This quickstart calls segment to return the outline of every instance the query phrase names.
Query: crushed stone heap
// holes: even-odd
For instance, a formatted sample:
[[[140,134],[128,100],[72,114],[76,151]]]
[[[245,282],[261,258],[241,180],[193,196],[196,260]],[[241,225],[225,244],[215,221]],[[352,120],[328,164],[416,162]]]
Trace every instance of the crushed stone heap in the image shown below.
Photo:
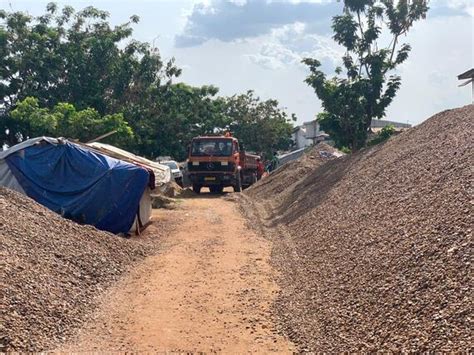
[[[275,306],[284,332],[304,351],[417,351],[436,350],[443,351],[472,350],[472,318],[473,308],[472,285],[473,228],[474,104],[439,113],[412,129],[393,137],[389,141],[348,156],[318,164],[290,184],[275,178],[251,188],[245,193],[257,199],[254,216],[268,225],[267,233],[274,238],[273,262],[281,272],[281,293]],[[287,169],[286,175],[291,176],[293,169]],[[250,197],[243,203],[252,203]]]
[[[283,202],[289,195],[296,184],[310,172],[327,161],[335,158],[335,155],[343,154],[333,147],[325,143],[320,143],[308,149],[303,156],[298,159],[289,162],[283,165],[273,172],[267,177],[260,180],[245,192],[254,199],[264,200],[272,206],[277,206]]]
[[[90,226],[82,226],[66,219],[38,204],[28,197],[13,191],[0,187],[0,253],[1,307],[0,341],[1,351],[40,351],[50,349],[52,345],[60,342],[84,321],[85,317],[93,308],[95,297],[122,274],[131,263],[145,256],[145,249],[142,244],[121,238],[112,234],[100,231]]]

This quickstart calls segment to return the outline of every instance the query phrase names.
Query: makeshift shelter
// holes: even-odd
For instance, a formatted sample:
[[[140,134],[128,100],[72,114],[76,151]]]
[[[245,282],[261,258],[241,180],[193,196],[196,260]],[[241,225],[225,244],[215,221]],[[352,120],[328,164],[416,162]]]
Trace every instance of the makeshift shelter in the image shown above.
[[[91,143],[87,143],[86,146],[103,154],[125,161],[138,165],[142,166],[148,169],[153,171],[155,179],[155,186],[160,187],[168,183],[172,180],[170,168],[167,166],[136,155],[120,148],[107,144],[96,142]]]
[[[137,230],[137,226],[145,224],[150,219],[140,212],[140,205],[146,205],[148,200],[151,209],[149,188],[154,188],[153,172],[143,167],[116,159],[89,149],[84,146],[62,139],[40,137],[25,141],[0,153],[0,185],[13,189],[27,195],[48,208],[64,217],[80,223],[93,225],[100,229],[116,233],[126,233]],[[153,186],[149,185],[153,180]]]

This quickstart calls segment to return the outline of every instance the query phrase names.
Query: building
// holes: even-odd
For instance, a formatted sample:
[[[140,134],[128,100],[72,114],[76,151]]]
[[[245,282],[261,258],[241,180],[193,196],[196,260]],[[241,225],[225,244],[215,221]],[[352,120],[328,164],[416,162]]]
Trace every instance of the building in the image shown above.
[[[458,80],[467,80],[458,86],[460,87],[465,86],[469,84],[470,83],[471,84],[472,96],[472,101],[474,104],[474,68],[471,68],[471,69],[459,75],[458,76]]]
[[[316,120],[306,122],[299,126],[295,127],[293,131],[292,138],[295,143],[295,149],[299,149],[307,147],[317,143],[324,140],[328,138],[328,135],[321,130],[319,125]]]
[[[377,119],[373,119],[371,123],[371,130],[373,133],[377,133],[383,129],[385,127],[391,125],[395,128],[396,131],[402,131],[412,127],[412,125],[407,123],[402,123],[393,121]]]
[[[319,125],[316,120],[306,122],[301,125],[296,127],[293,129],[292,138],[295,143],[294,150],[298,150],[318,143],[322,141],[328,141],[330,138],[328,134],[321,130]],[[373,119],[371,125],[371,129],[372,133],[377,133],[383,128],[389,125],[394,126],[396,131],[402,131],[411,127],[411,124],[385,120]]]

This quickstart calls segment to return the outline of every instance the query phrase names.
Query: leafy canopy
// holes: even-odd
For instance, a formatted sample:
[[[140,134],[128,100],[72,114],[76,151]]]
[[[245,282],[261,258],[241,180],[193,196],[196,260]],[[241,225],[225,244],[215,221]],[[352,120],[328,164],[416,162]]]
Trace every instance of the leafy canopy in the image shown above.
[[[132,40],[132,24],[138,22],[138,17],[132,16],[129,22],[116,26],[111,26],[108,22],[109,13],[91,7],[87,7],[77,12],[69,6],[59,9],[55,3],[49,3],[44,15],[33,17],[24,13],[0,11],[0,104],[2,120],[0,128],[0,142],[10,145],[17,143],[22,136],[32,136],[26,131],[27,127],[11,120],[10,113],[18,103],[28,97],[35,97],[41,107],[51,108],[62,102],[70,103],[79,110],[94,108],[101,116],[121,112],[130,105],[138,104],[143,105],[160,86],[169,85],[172,78],[178,76],[181,71],[174,64],[174,60],[163,62],[157,49],[148,44]]]
[[[278,105],[278,101],[272,99],[264,101],[254,95],[253,91],[248,91],[247,93],[230,97],[225,100],[225,112],[228,119],[228,123],[227,127],[241,142],[247,150],[263,154],[268,159],[272,157],[274,152],[278,150],[287,150],[292,145],[291,136],[293,128],[292,121],[296,121],[296,116],[292,115],[290,119],[286,112],[280,109]]]
[[[27,128],[27,131],[32,135],[28,138],[46,135],[47,136],[73,138],[83,142],[91,140],[98,136],[115,130],[116,134],[113,139],[129,139],[133,137],[132,130],[125,121],[122,114],[114,114],[101,116],[95,109],[89,108],[78,111],[73,105],[66,103],[59,103],[51,109],[47,108],[40,108],[38,99],[28,96],[25,100],[21,101],[11,113],[11,117],[12,121]]]
[[[307,58],[302,61],[309,67],[310,74],[304,82],[313,87],[325,110],[317,116],[322,129],[331,135],[339,147],[350,147],[354,152],[365,144],[372,119],[383,117],[386,109],[393,100],[401,84],[400,76],[389,73],[406,60],[411,49],[410,45],[405,43],[400,44],[400,38],[405,35],[417,20],[425,18],[428,8],[426,0],[345,0],[343,14],[333,18],[332,25],[335,41],[347,49],[342,59],[345,76],[341,76],[343,68],[336,68],[336,75],[329,80],[321,69],[321,62],[312,58]],[[384,29],[392,40],[385,48],[378,43]]]
[[[25,138],[44,135],[62,136],[86,141],[113,130],[119,133],[106,138],[107,142],[151,158],[161,155],[170,155],[179,160],[186,158],[186,148],[192,137],[231,129],[251,150],[267,153],[289,147],[292,125],[276,100],[262,101],[251,92],[226,98],[218,96],[218,88],[211,86],[193,87],[186,84],[172,82],[182,73],[173,60],[163,61],[158,50],[147,43],[138,42],[132,38],[132,26],[140,19],[132,15],[129,22],[113,27],[108,23],[109,13],[89,6],[77,12],[69,5],[60,9],[55,3],[49,3],[44,15],[33,17],[24,13],[0,11],[0,144],[14,145]]]
[[[218,89],[212,86],[192,87],[183,83],[168,86],[154,104],[141,112],[141,116],[137,121],[133,120],[131,124],[139,142],[141,152],[148,156],[170,155],[179,160],[185,159],[187,154],[187,146],[193,137],[201,135],[207,135],[218,134],[230,130],[240,141],[247,150],[260,153],[270,157],[275,150],[285,150],[291,146],[291,135],[293,126],[285,111],[280,108],[276,100],[263,101],[254,95],[252,91],[242,94],[229,97],[217,97]],[[292,115],[293,120],[297,119]]]

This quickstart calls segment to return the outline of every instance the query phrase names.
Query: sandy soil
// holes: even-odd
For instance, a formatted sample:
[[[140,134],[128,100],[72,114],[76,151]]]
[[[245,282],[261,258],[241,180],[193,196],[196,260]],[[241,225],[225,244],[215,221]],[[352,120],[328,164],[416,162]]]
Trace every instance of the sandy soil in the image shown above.
[[[176,230],[163,241],[167,246],[162,253],[149,257],[123,279],[104,298],[100,310],[79,334],[74,341],[61,349],[65,351],[124,351],[239,352],[293,352],[294,346],[277,331],[270,313],[270,307],[279,290],[275,282],[275,272],[270,265],[271,243],[248,229],[235,203],[226,198],[204,194],[199,197],[184,199],[176,210],[156,210],[155,219],[174,219],[178,221]]]

